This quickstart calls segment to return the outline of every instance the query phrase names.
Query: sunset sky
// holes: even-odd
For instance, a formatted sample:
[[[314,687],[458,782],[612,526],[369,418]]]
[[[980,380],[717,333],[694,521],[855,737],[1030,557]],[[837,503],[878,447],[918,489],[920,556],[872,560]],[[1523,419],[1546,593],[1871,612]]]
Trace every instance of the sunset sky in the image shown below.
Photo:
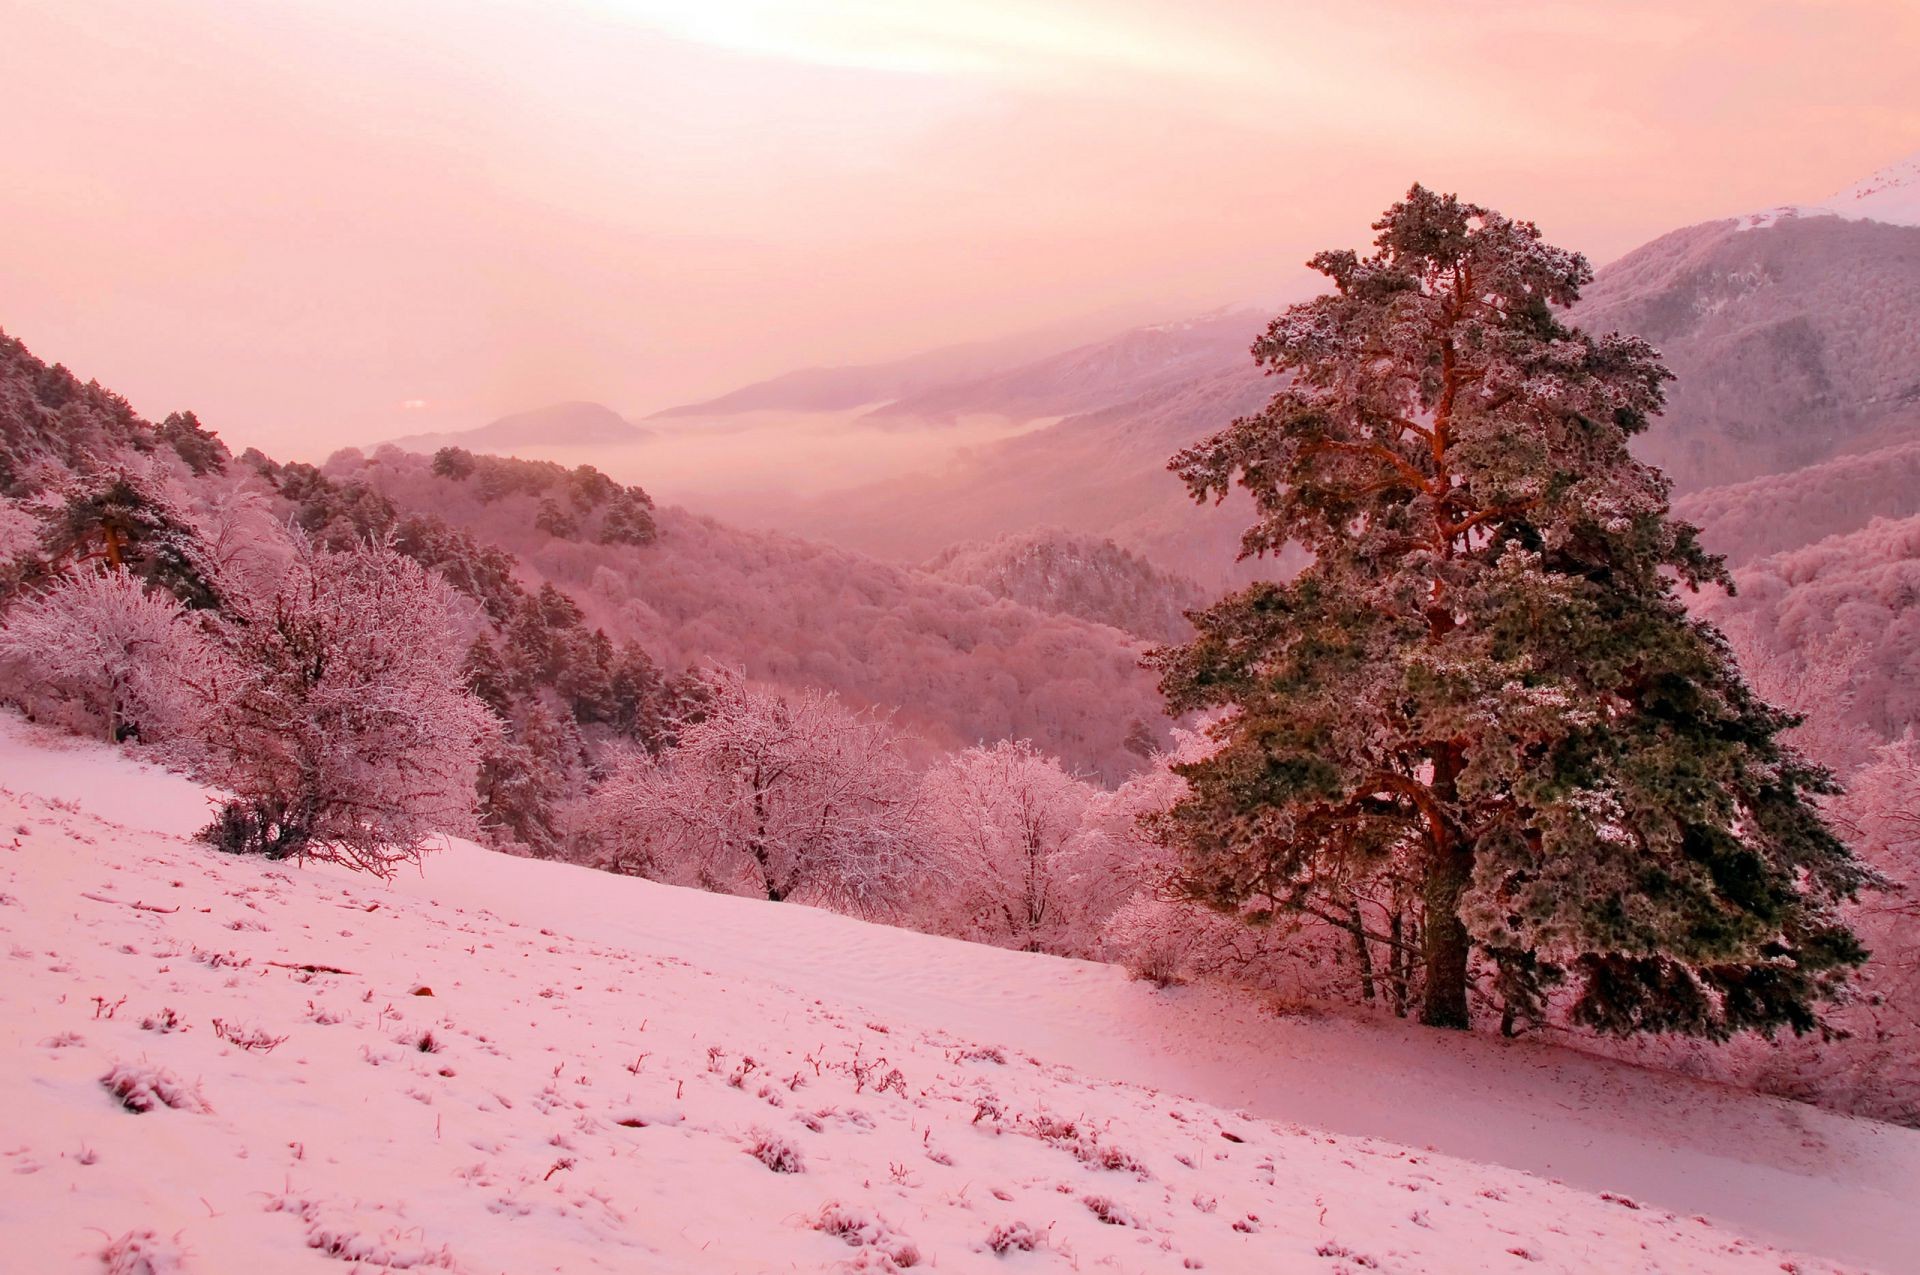
[[[1551,237],[1603,261],[1680,224],[1826,194],[1920,147],[1920,7],[1911,0],[1621,0],[1583,4],[1402,0],[976,0],[938,5],[884,0],[574,0],[551,3],[415,0],[351,3],[0,0],[0,326],[39,353],[125,391],[145,414],[191,406],[228,439],[296,458],[420,429],[460,428],[561,398],[591,398],[636,414],[800,365],[879,360],[935,345],[1070,324],[1086,330],[1292,293],[1312,250],[1364,241],[1367,223],[1415,178],[1537,220]]]

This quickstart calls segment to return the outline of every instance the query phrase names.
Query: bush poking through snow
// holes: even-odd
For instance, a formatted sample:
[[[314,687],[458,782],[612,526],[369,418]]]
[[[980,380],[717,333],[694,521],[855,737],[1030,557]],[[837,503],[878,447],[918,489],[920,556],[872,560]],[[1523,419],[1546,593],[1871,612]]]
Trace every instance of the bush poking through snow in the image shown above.
[[[1082,1197],[1082,1202],[1097,1219],[1104,1224],[1118,1226],[1138,1227],[1140,1223],[1124,1206],[1107,1196],[1090,1194]]]
[[[130,1231],[108,1242],[100,1255],[107,1275],[180,1275],[185,1269],[181,1250],[176,1242],[162,1237],[152,1230]]]
[[[771,1171],[777,1173],[799,1173],[804,1171],[804,1160],[798,1148],[781,1136],[771,1131],[756,1127],[752,1132],[747,1152],[760,1161]]]
[[[385,1271],[436,1268],[452,1271],[460,1269],[448,1246],[430,1246],[420,1236],[420,1227],[387,1227],[374,1236],[363,1231],[364,1219],[339,1203],[282,1195],[268,1201],[267,1211],[295,1214],[307,1227],[306,1244],[311,1249],[361,1269],[361,1263]],[[378,1212],[381,1206],[374,1205],[369,1207]]]
[[[286,1040],[287,1036],[274,1036],[261,1028],[227,1023],[217,1017],[212,1023],[216,1036],[246,1052],[257,1050],[269,1053]]]
[[[1044,1235],[1036,1231],[1026,1222],[1017,1220],[1012,1222],[995,1225],[989,1233],[986,1242],[986,1247],[996,1255],[1004,1255],[1009,1252],[1031,1252],[1043,1243]]]
[[[916,1243],[894,1231],[885,1220],[836,1201],[829,1201],[822,1208],[811,1224],[815,1230],[840,1239],[851,1247],[876,1249],[889,1258],[896,1267],[905,1268],[917,1265],[922,1258]]]
[[[101,1083],[122,1107],[131,1113],[144,1114],[161,1106],[201,1114],[211,1110],[195,1086],[189,1085],[163,1068],[146,1064],[134,1065],[120,1062],[101,1078]]]

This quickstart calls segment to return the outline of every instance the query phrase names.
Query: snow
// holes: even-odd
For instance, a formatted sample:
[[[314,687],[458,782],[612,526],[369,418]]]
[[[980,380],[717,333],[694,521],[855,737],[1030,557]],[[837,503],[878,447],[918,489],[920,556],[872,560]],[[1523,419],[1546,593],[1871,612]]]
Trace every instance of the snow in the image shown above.
[[[1108,967],[941,940],[795,906],[693,892],[452,845],[389,885],[336,868],[223,857],[184,838],[209,816],[208,793],[99,745],[58,739],[0,716],[0,1146],[0,1267],[24,1271],[449,1271],[1085,1270],[1754,1270],[1901,1269],[1920,1243],[1920,1134],[1531,1045],[1274,1012],[1246,998],[1193,988],[1159,992]]]
[[[1853,220],[1869,220],[1904,226],[1920,226],[1920,153],[1916,153],[1873,174],[1820,203],[1811,205],[1787,205],[1741,217],[1741,229],[1759,228],[1790,218],[1834,215]]]

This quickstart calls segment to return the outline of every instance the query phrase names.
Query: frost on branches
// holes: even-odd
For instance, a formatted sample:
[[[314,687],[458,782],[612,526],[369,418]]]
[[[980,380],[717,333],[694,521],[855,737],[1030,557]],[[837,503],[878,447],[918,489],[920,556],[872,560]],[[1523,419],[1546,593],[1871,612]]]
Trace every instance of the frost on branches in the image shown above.
[[[59,579],[51,588],[15,603],[0,627],[0,676],[8,693],[37,717],[63,719],[66,727],[101,730],[109,740],[137,739],[150,743],[196,738],[207,724],[207,706],[219,677],[219,649],[173,595],[148,588],[129,571],[90,565]]]
[[[1072,855],[1093,790],[1026,741],[1006,741],[960,752],[930,772],[925,781],[928,836],[945,870],[937,881],[938,904],[929,910],[960,936],[1019,949],[1073,955],[1084,955],[1083,901],[1069,881]]]
[[[1325,252],[1313,260],[1335,289],[1278,317],[1254,347],[1260,364],[1289,380],[1268,405],[1172,460],[1196,500],[1224,498],[1236,484],[1253,496],[1259,518],[1242,540],[1248,556],[1300,545],[1314,561],[1288,584],[1260,583],[1196,615],[1197,640],[1156,657],[1172,710],[1225,710],[1212,757],[1178,768],[1192,789],[1161,826],[1182,851],[1186,891],[1222,909],[1352,918],[1365,951],[1414,952],[1422,1021],[1462,1029],[1471,1023],[1470,987],[1484,985],[1506,1029],[1553,1014],[1604,1032],[1671,1031],[1720,1038],[1737,1031],[1812,1030],[1865,952],[1841,919],[1840,904],[1873,879],[1826,826],[1813,802],[1833,781],[1777,738],[1793,721],[1750,691],[1720,634],[1684,612],[1674,588],[1727,579],[1668,508],[1668,482],[1626,446],[1661,408],[1668,372],[1639,338],[1582,333],[1557,317],[1592,276],[1584,258],[1546,245],[1532,225],[1416,187],[1378,223],[1375,253]],[[1398,936],[1353,907],[1356,900],[1404,901]]]
[[[897,739],[884,722],[847,709],[829,692],[802,690],[778,693],[752,686],[736,671],[717,676],[702,720],[683,729],[677,745],[658,758],[638,758],[596,796],[602,867],[777,901],[792,899],[870,914],[893,906],[914,879],[920,859],[918,800],[914,775],[902,756]]]
[[[498,726],[486,708],[463,684],[461,670],[470,634],[452,588],[383,542],[369,542],[340,554],[297,537],[291,562],[271,595],[237,602],[232,641],[237,669],[208,742],[212,777],[234,794],[206,835],[229,850],[319,858],[381,873],[418,857],[430,835],[474,832],[475,781],[482,747]]]

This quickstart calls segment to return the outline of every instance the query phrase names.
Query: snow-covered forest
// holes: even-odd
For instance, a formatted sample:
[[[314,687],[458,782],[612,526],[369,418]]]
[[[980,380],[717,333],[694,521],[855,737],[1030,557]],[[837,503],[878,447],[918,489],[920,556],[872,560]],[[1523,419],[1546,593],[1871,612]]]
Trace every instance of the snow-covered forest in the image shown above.
[[[1832,194],[1673,227],[1671,210],[1720,206],[1681,182],[1627,218],[1519,171],[1522,130],[1469,174],[1534,215],[1419,182],[1321,207],[1367,151],[1297,181],[1297,221],[1201,224],[1179,193],[1232,129],[1133,128],[1142,157],[1180,133],[1179,166],[1142,187],[1130,149],[1089,208],[1049,202],[1095,171],[1035,162],[989,236],[937,286],[918,274],[963,184],[872,191],[862,216],[804,181],[806,144],[861,131],[869,148],[826,164],[859,185],[902,138],[945,137],[919,174],[980,163],[961,95],[915,100],[922,78],[1023,102],[1011,80],[1084,56],[1072,93],[1152,65],[1243,94],[1224,45],[1025,21],[893,19],[742,18],[721,0],[705,26],[661,8],[645,48],[727,48],[657,65],[686,101],[581,112],[553,137],[625,145],[591,118],[676,137],[618,208],[552,220],[583,183],[515,117],[494,134],[487,181],[557,164],[498,225],[423,219],[354,308],[364,332],[242,323],[262,288],[180,289],[180,322],[219,313],[233,398],[288,376],[283,421],[155,399],[183,384],[162,354],[96,360],[64,314],[119,313],[98,279],[0,333],[0,1073],[12,1116],[0,1124],[0,1267],[158,1275],[229,1271],[842,1270],[1901,1270],[1920,1239],[1920,157]],[[453,107],[394,133],[381,171],[422,173],[470,145]],[[1197,280],[1225,259],[1244,299],[1259,243],[1305,261],[1251,306]],[[646,279],[647,340],[587,302],[618,264]],[[408,352],[407,326],[482,279],[485,295],[434,355]],[[1087,226],[1071,314],[1026,290]],[[542,64],[543,90],[617,69],[627,14],[605,17],[606,65]],[[334,432],[310,412],[354,411],[343,365],[398,403]],[[659,382],[645,413],[610,407],[627,362]],[[502,355],[498,335],[542,316],[557,334]],[[832,324],[888,330],[825,362]],[[316,316],[338,301],[301,258]],[[527,282],[567,278],[575,314]],[[732,147],[727,175],[678,171]],[[1236,160],[1233,191],[1279,179]],[[732,132],[783,100],[780,127]]]
[[[949,550],[920,574],[769,534],[747,535],[667,508],[594,470],[444,448],[432,456],[344,453],[320,469],[230,451],[189,412],[149,424],[111,392],[39,361],[12,339],[6,344],[7,599],[0,654],[6,697],[35,719],[149,751],[232,794],[206,835],[220,849],[345,862],[386,874],[447,834],[480,837],[500,850],[713,891],[827,907],[872,920],[1028,951],[1111,961],[1163,986],[1204,979],[1305,1003],[1410,1017],[1421,1011],[1427,898],[1395,849],[1360,877],[1314,880],[1239,897],[1211,895],[1169,819],[1243,710],[1195,700],[1171,723],[1156,705],[1139,634],[1177,644],[1200,590],[1115,546],[1059,532]],[[1852,782],[1819,801],[1871,886],[1835,903],[1874,954],[1847,994],[1728,1044],[1608,1029],[1546,987],[1516,985],[1494,960],[1468,982],[1466,1018],[1886,1119],[1920,1121],[1918,929],[1903,892],[1915,869],[1912,642],[1901,640],[1912,535],[1887,519],[1814,545],[1744,562],[1735,595],[1710,586],[1694,605],[1722,628],[1758,693],[1805,718],[1786,738]],[[1736,514],[1786,486],[1780,478],[1691,503],[1713,515],[1707,538],[1746,535]]]

